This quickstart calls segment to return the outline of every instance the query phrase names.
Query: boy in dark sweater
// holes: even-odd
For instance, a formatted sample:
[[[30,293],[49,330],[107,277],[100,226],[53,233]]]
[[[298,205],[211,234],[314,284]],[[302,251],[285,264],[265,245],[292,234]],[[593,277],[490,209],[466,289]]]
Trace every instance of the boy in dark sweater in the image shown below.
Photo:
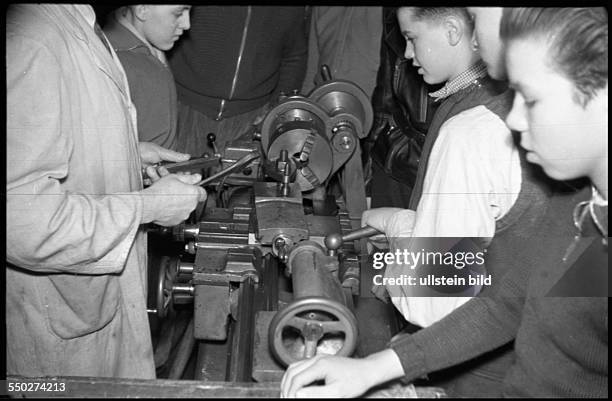
[[[504,396],[550,396],[607,397],[607,281],[607,13],[604,9],[567,8],[505,10],[501,33],[507,44],[507,64],[510,81],[518,92],[507,124],[522,133],[522,144],[528,151],[528,160],[540,164],[552,178],[571,179],[586,175],[593,185],[593,199],[579,203],[572,209],[563,197],[554,198],[545,223],[528,235],[532,243],[512,261],[512,267],[500,282],[483,290],[496,296],[475,298],[426,330],[396,339],[388,349],[360,360],[331,357],[319,357],[290,366],[282,384],[283,396],[358,395],[373,386],[404,375],[409,379],[468,360],[514,339],[517,358],[504,379]],[[565,232],[566,221],[573,218],[577,233]],[[320,379],[325,379],[325,386],[300,388]],[[565,219],[558,219],[559,210],[565,214]]]

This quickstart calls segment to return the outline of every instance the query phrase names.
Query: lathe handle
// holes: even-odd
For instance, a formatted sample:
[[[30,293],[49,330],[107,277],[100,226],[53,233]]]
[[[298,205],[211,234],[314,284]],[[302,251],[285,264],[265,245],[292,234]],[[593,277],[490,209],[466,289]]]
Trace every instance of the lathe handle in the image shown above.
[[[330,256],[334,256],[337,250],[342,246],[344,242],[351,241],[372,236],[374,235],[381,234],[382,232],[370,226],[366,226],[351,232],[343,236],[341,234],[337,233],[330,234],[325,237],[324,242]]]
[[[366,226],[351,232],[343,236],[342,237],[343,242],[356,240],[359,239],[369,237],[375,235],[383,233],[375,228],[368,226]]]

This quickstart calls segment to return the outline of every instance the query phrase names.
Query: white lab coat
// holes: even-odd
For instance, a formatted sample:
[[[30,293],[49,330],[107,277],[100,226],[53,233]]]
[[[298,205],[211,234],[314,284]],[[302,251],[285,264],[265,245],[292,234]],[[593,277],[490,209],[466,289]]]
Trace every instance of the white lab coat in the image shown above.
[[[146,311],[146,238],[140,228],[143,208],[141,170],[136,131],[135,111],[131,102],[126,76],[115,54],[111,57],[92,29],[95,15],[89,5],[30,4],[14,6],[8,10],[6,24],[7,98],[7,296],[6,314],[7,332],[7,373],[31,376],[56,375],[155,378],[153,355]]]

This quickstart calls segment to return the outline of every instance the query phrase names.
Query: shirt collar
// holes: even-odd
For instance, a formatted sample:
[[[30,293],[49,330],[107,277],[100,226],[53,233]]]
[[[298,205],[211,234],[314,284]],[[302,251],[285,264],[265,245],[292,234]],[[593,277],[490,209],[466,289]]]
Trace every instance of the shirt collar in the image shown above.
[[[605,200],[603,197],[595,187],[596,186],[592,186],[592,202],[597,205],[600,206],[608,206],[608,202],[606,198]]]
[[[444,99],[475,83],[478,79],[487,75],[486,65],[480,60],[465,71],[446,83],[443,88],[428,94],[437,101]]]
[[[593,224],[597,229],[599,233],[603,238],[605,243],[607,244],[608,230],[608,219],[607,208],[608,204],[606,198],[605,200],[593,185],[592,190],[592,196],[590,200],[581,202],[576,205],[574,209],[574,224],[578,230],[582,233],[585,220],[589,216]]]

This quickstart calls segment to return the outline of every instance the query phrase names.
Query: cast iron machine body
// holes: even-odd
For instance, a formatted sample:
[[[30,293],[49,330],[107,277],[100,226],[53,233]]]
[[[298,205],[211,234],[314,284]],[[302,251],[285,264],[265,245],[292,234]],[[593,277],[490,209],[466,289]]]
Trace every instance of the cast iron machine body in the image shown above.
[[[321,353],[349,355],[354,351],[358,338],[357,321],[352,310],[353,296],[358,296],[360,284],[359,244],[349,241],[324,241],[328,234],[348,235],[358,225],[361,213],[365,208],[365,194],[358,139],[367,134],[372,123],[372,112],[369,99],[357,86],[349,82],[329,80],[313,90],[308,96],[282,95],[251,134],[227,145],[218,156],[219,172],[207,184],[215,184],[217,207],[207,208],[192,221],[163,231],[186,245],[181,255],[165,258],[156,286],[156,314],[162,318],[178,304],[193,303],[193,335],[200,343],[198,370],[199,378],[232,381],[276,381],[289,363]],[[216,352],[212,348],[222,344],[228,348],[225,377],[209,377],[211,362],[205,359]],[[340,185],[342,196],[330,196],[328,188],[335,177]]]

